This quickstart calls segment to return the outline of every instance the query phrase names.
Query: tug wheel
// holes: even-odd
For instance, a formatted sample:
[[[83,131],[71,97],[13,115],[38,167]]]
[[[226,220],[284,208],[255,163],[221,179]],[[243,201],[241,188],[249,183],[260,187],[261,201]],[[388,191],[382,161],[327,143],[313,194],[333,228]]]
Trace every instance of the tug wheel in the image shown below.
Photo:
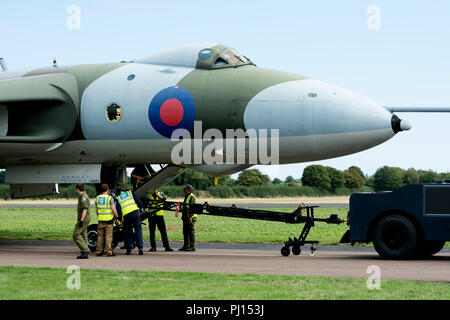
[[[286,257],[290,255],[290,251],[289,247],[285,246],[281,248],[281,252],[282,256]]]
[[[292,253],[295,255],[300,255],[301,251],[301,248],[298,246],[294,246],[292,249]]]

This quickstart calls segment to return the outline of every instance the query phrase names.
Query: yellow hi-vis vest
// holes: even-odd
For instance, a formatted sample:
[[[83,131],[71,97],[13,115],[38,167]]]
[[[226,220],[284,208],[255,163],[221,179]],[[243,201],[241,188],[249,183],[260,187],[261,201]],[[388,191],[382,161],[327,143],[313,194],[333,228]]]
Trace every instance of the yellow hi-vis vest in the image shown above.
[[[110,201],[112,197],[108,195],[104,195],[102,194],[97,196],[95,201],[97,206],[98,217],[98,221],[109,221],[113,220],[114,216],[111,208]]]
[[[190,201],[192,197],[196,200],[196,199],[195,195],[191,192],[187,198],[186,201],[186,203],[190,203]],[[193,214],[192,217],[192,218],[196,218],[197,216],[197,214]]]
[[[155,194],[152,193],[150,193],[145,196],[151,201],[148,204],[148,206],[150,210],[154,210],[160,208],[162,208],[163,204],[161,203],[152,202],[152,201],[159,200],[161,200],[157,197],[153,195]],[[162,209],[155,212],[154,215],[159,216],[164,216],[163,210]],[[159,193],[158,194],[159,196]]]
[[[131,190],[126,192],[123,192],[119,195],[117,199],[121,207],[123,217],[129,213],[133,212],[134,211],[139,211],[139,208],[134,200]]]

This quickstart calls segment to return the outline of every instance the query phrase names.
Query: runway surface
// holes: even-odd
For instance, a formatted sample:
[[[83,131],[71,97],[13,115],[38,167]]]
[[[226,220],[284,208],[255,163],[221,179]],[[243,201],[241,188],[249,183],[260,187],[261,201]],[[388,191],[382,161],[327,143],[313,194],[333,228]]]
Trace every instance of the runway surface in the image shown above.
[[[425,260],[401,261],[382,260],[371,247],[332,246],[320,246],[315,256],[309,256],[309,247],[304,247],[302,254],[298,256],[281,257],[279,250],[281,245],[237,244],[227,244],[199,243],[197,252],[163,252],[160,246],[158,253],[145,251],[144,256],[138,256],[135,249],[131,256],[124,255],[124,250],[116,250],[117,257],[96,257],[91,255],[89,260],[78,260],[74,257],[78,255],[77,248],[69,241],[38,241],[0,240],[0,265],[7,266],[53,267],[66,268],[71,265],[77,265],[82,268],[89,268],[115,270],[141,270],[180,271],[222,273],[247,273],[304,276],[317,276],[362,278],[366,279],[371,275],[366,272],[369,266],[376,265],[381,269],[381,280],[391,279],[445,282],[450,283],[450,249],[445,249],[433,257]],[[179,248],[180,243],[174,243],[173,248]]]

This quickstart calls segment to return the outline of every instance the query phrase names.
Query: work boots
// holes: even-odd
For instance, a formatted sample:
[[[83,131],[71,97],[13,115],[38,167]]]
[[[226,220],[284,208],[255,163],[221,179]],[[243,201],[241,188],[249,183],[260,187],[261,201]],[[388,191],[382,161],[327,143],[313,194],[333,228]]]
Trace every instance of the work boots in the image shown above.
[[[81,255],[76,257],[76,259],[88,259],[88,253],[81,253]]]

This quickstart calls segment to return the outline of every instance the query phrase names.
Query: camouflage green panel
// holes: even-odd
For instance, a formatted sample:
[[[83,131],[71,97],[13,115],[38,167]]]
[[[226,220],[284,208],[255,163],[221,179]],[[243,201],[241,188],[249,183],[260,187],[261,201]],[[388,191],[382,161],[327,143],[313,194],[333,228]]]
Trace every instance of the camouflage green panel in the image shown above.
[[[299,75],[256,67],[252,65],[244,65],[246,66],[224,68],[211,70],[202,70],[196,69],[183,78],[178,84],[188,90],[193,96],[195,104],[195,121],[202,121],[203,130],[214,128],[218,129],[225,133],[225,129],[236,129],[241,128],[245,130],[243,116],[248,102],[258,93],[264,89],[280,83],[291,81],[308,79],[306,77]]]
[[[81,97],[85,89],[93,82],[102,76],[108,73],[113,70],[125,65],[127,63],[110,63],[108,64],[99,64],[79,65],[70,68],[66,71],[72,74],[77,78],[79,93],[80,97]]]

